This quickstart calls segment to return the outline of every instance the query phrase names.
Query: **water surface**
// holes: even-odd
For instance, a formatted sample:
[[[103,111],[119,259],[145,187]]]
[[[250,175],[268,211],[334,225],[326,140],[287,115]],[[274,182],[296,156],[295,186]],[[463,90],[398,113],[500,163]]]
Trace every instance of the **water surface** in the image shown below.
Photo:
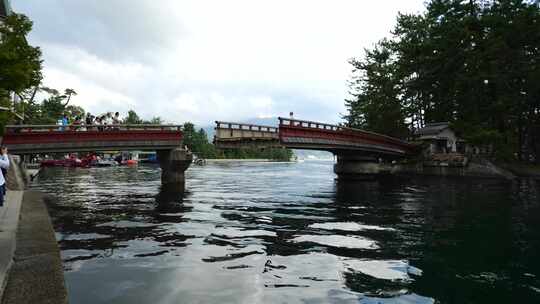
[[[34,186],[58,198],[50,201],[50,210],[61,249],[70,303],[466,303],[540,303],[540,184],[526,179],[515,182],[424,178],[420,179],[390,179],[377,182],[335,182],[331,162],[310,161],[302,163],[247,163],[213,164],[202,167],[191,167],[187,172],[186,194],[173,194],[160,192],[159,168],[150,166],[85,169],[46,168]]]

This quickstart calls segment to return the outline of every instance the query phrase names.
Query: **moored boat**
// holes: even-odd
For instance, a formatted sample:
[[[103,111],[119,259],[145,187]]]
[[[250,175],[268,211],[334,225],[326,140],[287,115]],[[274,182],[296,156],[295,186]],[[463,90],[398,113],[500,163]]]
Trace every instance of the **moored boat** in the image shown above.
[[[70,158],[68,159],[62,159],[58,160],[52,159],[41,160],[40,165],[43,167],[88,167],[89,165],[90,164],[86,161],[76,158]]]

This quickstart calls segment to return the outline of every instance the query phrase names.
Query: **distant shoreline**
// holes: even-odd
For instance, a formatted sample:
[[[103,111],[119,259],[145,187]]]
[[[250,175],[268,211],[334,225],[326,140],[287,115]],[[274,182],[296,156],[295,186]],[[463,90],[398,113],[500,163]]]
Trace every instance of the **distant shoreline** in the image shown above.
[[[285,162],[287,161],[283,161],[268,159],[205,159],[205,161],[209,163],[220,162]]]
[[[331,159],[302,159],[286,161],[282,160],[264,159],[205,159],[206,162],[209,163],[231,162],[270,162],[289,163],[293,163],[307,161],[334,161]]]

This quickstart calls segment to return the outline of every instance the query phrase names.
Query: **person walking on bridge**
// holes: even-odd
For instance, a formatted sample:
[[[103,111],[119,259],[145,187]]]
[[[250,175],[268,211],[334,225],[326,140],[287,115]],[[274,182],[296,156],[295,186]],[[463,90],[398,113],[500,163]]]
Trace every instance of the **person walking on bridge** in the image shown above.
[[[67,126],[69,125],[69,120],[66,113],[64,113],[62,117],[59,121],[60,122],[61,122],[62,127],[60,127],[60,130],[63,131],[67,130]]]
[[[90,112],[88,112],[86,116],[85,122],[86,128],[87,130],[91,130],[93,128],[91,127],[93,124],[93,118]]]
[[[122,123],[121,122],[119,111],[118,113],[117,111],[114,115],[114,117],[112,119],[112,123],[117,125]]]
[[[1,147],[0,148],[0,168],[2,169],[0,172],[0,207],[2,207],[4,203],[4,197],[6,193],[6,184],[5,173],[7,176],[7,170],[9,167],[9,160],[7,150],[7,148],[3,146]]]

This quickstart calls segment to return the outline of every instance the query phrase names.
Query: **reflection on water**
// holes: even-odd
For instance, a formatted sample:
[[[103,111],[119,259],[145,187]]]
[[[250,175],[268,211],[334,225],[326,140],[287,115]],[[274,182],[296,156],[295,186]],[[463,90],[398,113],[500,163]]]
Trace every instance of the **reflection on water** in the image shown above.
[[[187,192],[183,194],[160,191],[158,167],[79,169],[48,169],[43,171],[35,187],[56,196],[49,203],[63,258],[70,303],[540,303],[540,232],[539,183],[529,180],[515,182],[487,181],[462,181],[451,179],[394,179],[375,182],[335,183],[331,162],[305,162],[296,164],[237,163],[191,167],[187,173]]]

